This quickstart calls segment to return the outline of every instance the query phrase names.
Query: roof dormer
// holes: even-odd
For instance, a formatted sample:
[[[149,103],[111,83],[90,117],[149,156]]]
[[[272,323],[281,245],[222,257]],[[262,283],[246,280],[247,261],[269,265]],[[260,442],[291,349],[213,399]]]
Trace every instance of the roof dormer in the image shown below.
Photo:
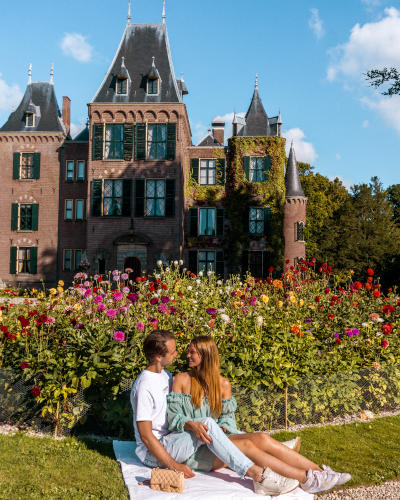
[[[156,67],[155,66],[155,58],[153,55],[152,59],[153,59],[151,67],[147,77],[147,94],[150,95],[158,95],[160,92],[160,76],[158,71]]]
[[[32,99],[30,99],[29,103],[26,110],[25,111],[25,126],[28,127],[35,127],[37,124],[38,120],[40,117],[40,107],[33,104]]]
[[[126,58],[122,57],[122,62],[121,67],[117,75],[116,80],[116,94],[121,95],[127,95],[129,91],[129,87],[130,77],[128,71],[125,66],[125,59]]]

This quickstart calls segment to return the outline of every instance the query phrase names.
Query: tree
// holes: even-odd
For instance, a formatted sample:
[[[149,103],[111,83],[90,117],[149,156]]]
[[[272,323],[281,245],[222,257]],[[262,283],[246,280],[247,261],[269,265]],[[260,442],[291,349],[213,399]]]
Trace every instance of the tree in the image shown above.
[[[391,186],[388,188],[388,198],[393,210],[394,218],[397,224],[400,225],[400,184],[396,184]]]
[[[382,95],[389,95],[390,97],[397,94],[400,94],[400,73],[395,68],[391,68],[389,71],[386,67],[382,70],[372,70],[367,72],[366,75],[367,76],[366,81],[370,80],[371,85],[369,86],[377,88],[386,83],[390,82],[391,85],[386,92],[382,92]]]

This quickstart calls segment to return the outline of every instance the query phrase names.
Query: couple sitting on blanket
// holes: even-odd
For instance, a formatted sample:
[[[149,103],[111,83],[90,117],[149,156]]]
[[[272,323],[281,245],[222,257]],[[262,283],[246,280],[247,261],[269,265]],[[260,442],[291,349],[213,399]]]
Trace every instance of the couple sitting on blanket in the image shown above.
[[[254,493],[274,496],[287,493],[298,487],[311,494],[328,490],[352,479],[349,474],[338,473],[326,466],[322,468],[290,448],[299,448],[300,439],[284,444],[278,442],[265,433],[243,434],[238,431],[235,418],[236,402],[232,396],[230,382],[220,375],[219,356],[217,346],[211,337],[201,336],[193,339],[189,347],[188,358],[191,371],[177,374],[174,379],[164,368],[172,364],[177,354],[174,335],[171,331],[156,330],[145,339],[143,346],[148,365],[135,381],[131,394],[131,399],[134,415],[135,436],[137,443],[136,454],[145,465],[152,468],[160,467],[183,472],[186,479],[194,476],[193,471],[207,472],[229,467],[241,477],[253,478]]]

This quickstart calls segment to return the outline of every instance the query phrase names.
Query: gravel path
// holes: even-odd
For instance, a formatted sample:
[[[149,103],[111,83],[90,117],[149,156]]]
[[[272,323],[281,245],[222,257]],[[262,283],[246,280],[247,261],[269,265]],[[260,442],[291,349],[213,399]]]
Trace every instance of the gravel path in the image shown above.
[[[343,490],[337,490],[330,492],[317,495],[315,499],[322,500],[400,500],[400,481],[387,481],[384,485],[378,486],[374,485],[368,486],[356,487]]]

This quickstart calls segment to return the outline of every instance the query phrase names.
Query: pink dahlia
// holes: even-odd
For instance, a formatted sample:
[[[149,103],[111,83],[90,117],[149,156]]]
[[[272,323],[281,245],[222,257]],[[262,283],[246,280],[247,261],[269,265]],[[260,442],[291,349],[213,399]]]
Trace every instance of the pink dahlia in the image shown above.
[[[119,331],[116,331],[113,337],[114,340],[122,342],[125,340],[125,334],[123,332]]]

